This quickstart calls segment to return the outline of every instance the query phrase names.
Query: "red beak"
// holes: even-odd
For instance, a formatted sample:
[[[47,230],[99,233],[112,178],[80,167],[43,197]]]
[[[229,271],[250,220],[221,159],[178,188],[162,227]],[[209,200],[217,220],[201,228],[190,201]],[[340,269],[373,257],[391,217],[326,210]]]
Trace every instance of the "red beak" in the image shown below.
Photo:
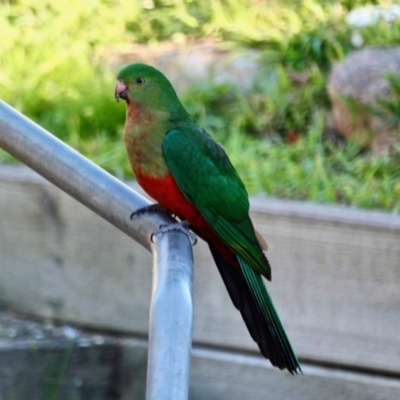
[[[121,82],[122,81],[117,81],[117,83],[115,89],[115,97],[118,102],[120,98],[121,99],[127,100],[127,93],[128,89],[127,85]]]

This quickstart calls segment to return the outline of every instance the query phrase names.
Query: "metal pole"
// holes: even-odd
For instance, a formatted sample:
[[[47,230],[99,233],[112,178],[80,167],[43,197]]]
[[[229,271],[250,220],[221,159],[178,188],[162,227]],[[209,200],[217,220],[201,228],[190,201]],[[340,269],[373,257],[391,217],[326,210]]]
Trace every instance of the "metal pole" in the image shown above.
[[[182,246],[182,232],[172,231],[167,234],[163,233],[156,235],[153,274],[153,282],[152,305],[150,314],[149,351],[147,373],[147,381],[146,400],[188,400],[188,395],[193,317],[192,291],[193,263],[191,244]]]
[[[148,400],[188,399],[188,389],[193,314],[191,293],[192,287],[193,261],[190,239],[181,232],[172,230],[165,233],[156,235],[156,244],[152,245],[150,235],[161,226],[175,221],[162,213],[145,213],[133,221],[129,219],[132,212],[150,203],[143,197],[87,159],[42,128],[0,100],[0,146],[66,192],[137,241],[153,253],[154,261],[153,294],[151,309],[148,380]]]

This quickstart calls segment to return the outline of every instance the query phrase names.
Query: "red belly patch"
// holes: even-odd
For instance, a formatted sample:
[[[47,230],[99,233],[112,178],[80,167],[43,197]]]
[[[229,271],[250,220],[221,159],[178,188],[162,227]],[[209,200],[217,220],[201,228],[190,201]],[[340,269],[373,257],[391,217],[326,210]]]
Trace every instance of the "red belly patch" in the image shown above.
[[[216,238],[215,234],[209,226],[207,222],[193,204],[187,200],[179,188],[171,174],[166,175],[162,177],[144,176],[141,172],[136,170],[135,174],[138,182],[144,190],[162,206],[172,213],[177,215],[180,219],[188,221],[191,224],[198,234],[208,240]]]

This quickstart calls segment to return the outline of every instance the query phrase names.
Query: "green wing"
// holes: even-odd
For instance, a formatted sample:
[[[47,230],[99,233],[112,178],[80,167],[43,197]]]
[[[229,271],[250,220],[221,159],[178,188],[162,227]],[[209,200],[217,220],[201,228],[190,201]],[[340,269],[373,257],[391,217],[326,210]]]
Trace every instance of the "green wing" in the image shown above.
[[[211,242],[209,246],[234,304],[240,310],[252,337],[258,344],[263,355],[270,359],[272,364],[280,368],[287,368],[292,374],[302,370],[300,366],[260,275],[270,278],[270,266],[257,241],[251,221],[248,215],[249,207],[248,195],[245,188],[222,147],[200,128],[195,125],[168,132],[163,144],[163,150],[167,163],[176,182],[188,200],[192,202],[218,235],[237,255],[241,274],[232,269],[218,253]]]
[[[163,150],[168,165],[179,187],[187,199],[192,202],[222,240],[250,265],[257,271],[269,279],[271,274],[270,267],[260,247],[254,232],[253,226],[248,214],[249,210],[249,204],[248,195],[244,185],[231,163],[222,146],[213,140],[207,133],[194,125],[185,128],[168,132],[163,144]]]

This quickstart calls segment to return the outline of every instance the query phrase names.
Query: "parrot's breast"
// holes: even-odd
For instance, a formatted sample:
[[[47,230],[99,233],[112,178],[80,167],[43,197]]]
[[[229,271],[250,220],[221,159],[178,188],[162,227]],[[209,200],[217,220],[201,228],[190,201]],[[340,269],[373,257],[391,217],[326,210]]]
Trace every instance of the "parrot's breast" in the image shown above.
[[[130,164],[133,171],[136,176],[140,173],[144,174],[146,176],[163,176],[169,172],[169,170],[162,151],[162,144],[163,136],[149,134],[147,129],[125,131],[124,138]]]

